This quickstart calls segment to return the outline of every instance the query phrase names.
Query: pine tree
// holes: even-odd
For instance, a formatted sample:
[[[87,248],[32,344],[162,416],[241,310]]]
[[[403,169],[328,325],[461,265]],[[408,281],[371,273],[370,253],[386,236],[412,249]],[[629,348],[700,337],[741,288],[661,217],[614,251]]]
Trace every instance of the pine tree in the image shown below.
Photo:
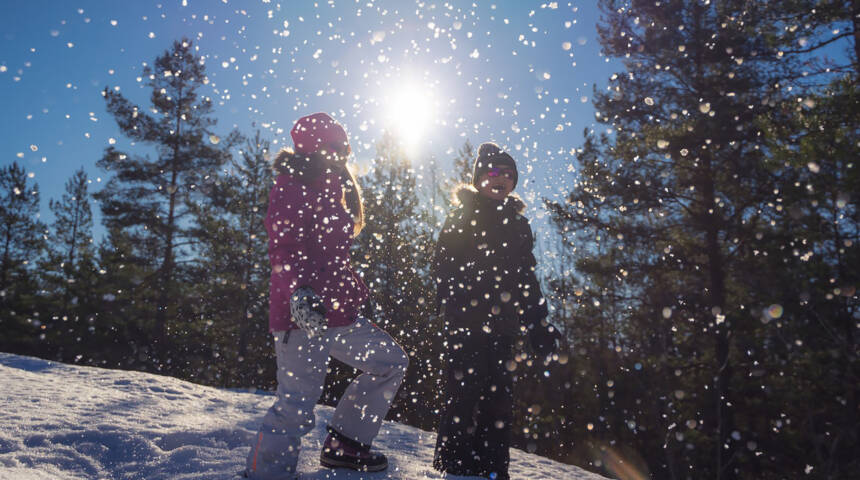
[[[860,262],[860,215],[857,208],[860,180],[855,163],[860,151],[860,67],[857,41],[860,5],[844,2],[810,5],[798,1],[796,27],[784,30],[784,55],[801,57],[804,68],[795,73],[797,80],[789,84],[796,96],[779,103],[783,116],[761,120],[768,148],[792,175],[782,186],[779,207],[769,213],[775,228],[762,233],[761,255],[769,261],[769,271],[784,272],[778,276],[760,275],[756,280],[773,284],[780,293],[770,307],[759,310],[760,322],[769,325],[767,343],[774,346],[761,353],[768,355],[757,374],[764,375],[770,365],[779,365],[783,373],[777,381],[767,382],[772,395],[787,399],[780,411],[788,418],[804,418],[803,422],[787,424],[781,429],[790,458],[803,458],[823,478],[853,477],[860,473],[860,463],[852,452],[860,442],[860,434],[857,430],[860,365],[857,358],[856,319],[860,307],[855,290],[860,278],[852,266]],[[844,58],[818,55],[829,44],[845,37],[854,39]],[[760,415],[768,415],[763,407]]]
[[[39,288],[38,279],[33,267],[41,260],[45,246],[45,226],[38,220],[40,197],[38,183],[29,185],[27,172],[16,162],[0,169],[0,193],[3,197],[0,203],[0,239],[2,251],[0,259],[0,326],[4,333],[0,342],[0,349],[16,353],[35,354],[41,341],[40,337],[44,329],[38,306],[37,292]]]
[[[430,204],[432,208],[432,221],[433,229],[438,232],[442,227],[445,218],[452,205],[454,192],[459,185],[471,183],[472,164],[475,154],[472,144],[467,140],[452,160],[453,170],[453,176],[445,174],[437,163],[435,156],[430,159],[423,177],[429,191]],[[419,171],[425,171],[422,164]]]
[[[51,227],[52,261],[54,270],[61,275],[60,282],[62,286],[62,314],[67,308],[73,294],[73,286],[79,279],[80,269],[85,266],[91,266],[94,255],[92,232],[92,217],[88,189],[88,178],[82,167],[65,185],[65,192],[60,201],[50,200],[49,207],[56,218]]]
[[[469,140],[466,140],[455,156],[452,161],[453,171],[453,175],[445,180],[442,185],[444,189],[442,212],[442,222],[451,209],[453,204],[453,195],[459,186],[471,184],[473,164],[475,160],[476,154],[475,149]],[[442,225],[441,222],[436,230],[441,229]]]
[[[100,272],[91,295],[99,302],[99,307],[87,317],[87,322],[92,324],[93,330],[92,341],[100,347],[88,352],[89,363],[109,367],[136,370],[152,369],[152,357],[157,356],[156,347],[151,341],[152,331],[150,318],[141,315],[145,310],[144,305],[152,301],[151,290],[141,287],[153,271],[151,259],[143,255],[136,235],[117,226],[108,229],[97,250],[97,262]]]
[[[188,39],[175,42],[171,48],[144,69],[145,84],[152,89],[150,108],[142,108],[132,103],[116,90],[106,88],[103,93],[109,113],[113,116],[124,135],[135,142],[153,147],[157,153],[155,160],[109,147],[97,165],[114,175],[96,197],[101,203],[105,225],[110,229],[124,229],[138,258],[151,259],[139,289],[148,290],[139,314],[154,320],[148,334],[162,353],[166,355],[168,336],[180,326],[169,324],[184,315],[182,296],[187,261],[193,252],[193,237],[189,234],[193,220],[190,207],[201,195],[200,188],[205,178],[215,176],[228,157],[227,150],[235,138],[234,134],[222,141],[212,130],[216,123],[212,115],[211,99],[197,92],[207,81],[203,63]],[[155,361],[163,362],[167,359],[162,356]]]
[[[57,357],[65,361],[72,361],[84,350],[78,346],[82,338],[90,336],[90,326],[85,320],[99,308],[99,301],[95,296],[97,277],[92,231],[92,216],[88,188],[89,180],[82,167],[66,183],[64,193],[59,201],[50,200],[49,207],[56,217],[49,230],[49,251],[41,273],[48,292],[52,311],[50,315],[51,341],[62,350]]]
[[[432,427],[434,417],[426,415],[426,411],[433,411],[439,408],[439,378],[440,329],[431,325],[434,295],[430,281],[429,266],[433,247],[432,214],[426,200],[419,197],[416,187],[417,179],[408,159],[393,136],[386,134],[376,146],[376,155],[371,172],[358,180],[362,189],[365,208],[366,226],[356,241],[352,253],[352,257],[371,292],[371,303],[374,308],[369,317],[389,333],[403,346],[410,358],[410,366],[391,415],[408,423],[426,428]]]
[[[207,368],[207,382],[223,386],[232,387],[255,385],[261,387],[268,386],[274,376],[269,366],[274,364],[268,331],[268,294],[269,272],[267,233],[263,222],[273,178],[271,164],[268,158],[270,145],[258,132],[254,138],[246,140],[239,153],[241,160],[231,159],[230,168],[221,175],[206,180],[203,188],[207,198],[193,207],[198,226],[194,234],[200,246],[194,270],[197,280],[194,290],[199,296],[195,313],[205,319],[210,326],[206,329],[207,344],[212,346],[213,359]],[[268,376],[258,372],[262,367]]]
[[[636,446],[653,474],[675,478],[691,467],[701,476],[720,478],[755,476],[774,468],[795,471],[758,452],[779,442],[760,412],[783,409],[782,401],[752,399],[762,380],[748,374],[764,368],[780,369],[767,351],[773,334],[758,318],[775,294],[761,283],[779,274],[769,258],[762,257],[763,239],[780,226],[784,187],[793,184],[796,175],[774,156],[766,138],[766,123],[788,121],[784,104],[797,98],[784,84],[803,70],[797,60],[780,54],[784,23],[773,21],[779,7],[756,2],[601,2],[605,16],[598,30],[605,54],[620,59],[626,69],[613,76],[606,91],[594,93],[598,121],[609,127],[607,133],[589,135],[580,157],[581,175],[565,202],[549,204],[559,232],[577,232],[576,268],[583,284],[574,322],[607,321],[609,335],[597,335],[594,347],[585,349],[596,363],[603,424],[593,428]],[[667,437],[646,439],[650,432],[673,432]],[[775,247],[780,260],[786,256],[784,244]],[[657,399],[642,396],[647,391],[663,392]],[[597,324],[593,334],[606,331]]]
[[[476,152],[473,146],[468,139],[459,150],[453,161],[454,173],[453,182],[457,184],[469,184],[471,181],[473,164],[476,156]]]

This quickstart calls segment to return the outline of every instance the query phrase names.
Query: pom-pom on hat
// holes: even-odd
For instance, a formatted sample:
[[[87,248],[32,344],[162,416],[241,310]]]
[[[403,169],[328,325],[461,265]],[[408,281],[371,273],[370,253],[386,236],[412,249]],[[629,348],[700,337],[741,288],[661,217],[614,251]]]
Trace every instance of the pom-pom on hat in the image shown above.
[[[340,151],[343,147],[348,146],[348,138],[343,126],[328,114],[321,112],[300,118],[295,124],[290,133],[297,153],[310,154],[328,147],[333,147]]]
[[[473,169],[472,184],[477,188],[479,178],[491,168],[508,167],[512,169],[514,174],[513,181],[515,189],[518,180],[518,176],[516,163],[512,157],[507,153],[501,150],[499,146],[491,142],[485,142],[479,146]]]

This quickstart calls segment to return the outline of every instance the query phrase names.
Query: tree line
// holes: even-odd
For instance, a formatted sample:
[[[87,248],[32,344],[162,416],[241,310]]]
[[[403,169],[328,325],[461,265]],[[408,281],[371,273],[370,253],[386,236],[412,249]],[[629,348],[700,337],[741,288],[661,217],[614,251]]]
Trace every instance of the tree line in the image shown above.
[[[858,320],[858,212],[860,133],[859,3],[847,1],[747,2],[625,2],[605,0],[598,30],[604,54],[623,65],[606,86],[593,92],[598,128],[586,131],[573,184],[563,201],[546,201],[558,236],[556,256],[563,259],[550,283],[558,313],[574,341],[569,366],[558,376],[574,386],[564,417],[573,419],[574,443],[568,450],[575,463],[597,458],[617,478],[852,478],[858,475]]]
[[[599,35],[605,55],[617,59],[622,69],[594,94],[596,124],[577,151],[577,167],[562,201],[544,200],[553,231],[539,232],[551,320],[562,328],[569,343],[553,362],[538,362],[522,341],[517,344],[515,446],[620,478],[849,478],[858,474],[858,426],[857,295],[860,108],[856,2],[620,2],[604,0]],[[0,171],[3,252],[0,293],[3,350],[92,365],[147,370],[220,387],[270,388],[274,383],[272,349],[267,335],[268,265],[263,217],[271,184],[270,143],[260,136],[216,135],[210,100],[197,92],[206,75],[188,40],[181,40],[155,62],[145,76],[152,90],[151,107],[135,106],[115,90],[104,90],[107,107],[127,137],[158,152],[154,159],[109,147],[97,165],[112,175],[104,189],[90,196],[83,170],[68,181],[63,199],[49,202],[56,221],[48,226],[37,221],[39,190],[16,163]],[[451,186],[467,179],[474,151],[468,141],[452,160],[452,178],[415,170],[393,137],[380,139],[370,172],[359,180],[364,191],[367,225],[354,246],[353,261],[373,292],[368,314],[403,345],[412,362],[389,418],[431,430],[441,403],[442,329],[435,314],[429,262]],[[337,399],[352,371],[333,361],[323,400]],[[107,235],[98,245],[93,242],[90,197],[100,204]],[[834,45],[850,45],[833,55]]]

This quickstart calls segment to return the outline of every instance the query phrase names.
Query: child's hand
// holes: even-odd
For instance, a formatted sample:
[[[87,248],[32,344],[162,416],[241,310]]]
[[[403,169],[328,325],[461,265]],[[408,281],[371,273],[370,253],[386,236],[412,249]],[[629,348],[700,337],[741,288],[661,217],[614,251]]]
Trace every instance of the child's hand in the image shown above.
[[[294,323],[301,329],[306,332],[309,337],[313,337],[325,331],[327,327],[327,323],[325,318],[326,310],[321,300],[310,286],[304,286],[296,289],[291,297],[290,304],[290,312]]]

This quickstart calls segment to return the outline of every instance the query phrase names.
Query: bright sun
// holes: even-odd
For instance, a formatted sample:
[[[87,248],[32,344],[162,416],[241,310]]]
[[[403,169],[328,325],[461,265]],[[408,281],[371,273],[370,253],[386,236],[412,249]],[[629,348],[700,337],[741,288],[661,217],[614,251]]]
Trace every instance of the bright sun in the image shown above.
[[[407,150],[415,151],[429,132],[434,120],[435,115],[431,92],[427,88],[423,88],[416,84],[405,84],[394,89],[391,93],[385,97],[385,112],[387,128],[394,132]]]

